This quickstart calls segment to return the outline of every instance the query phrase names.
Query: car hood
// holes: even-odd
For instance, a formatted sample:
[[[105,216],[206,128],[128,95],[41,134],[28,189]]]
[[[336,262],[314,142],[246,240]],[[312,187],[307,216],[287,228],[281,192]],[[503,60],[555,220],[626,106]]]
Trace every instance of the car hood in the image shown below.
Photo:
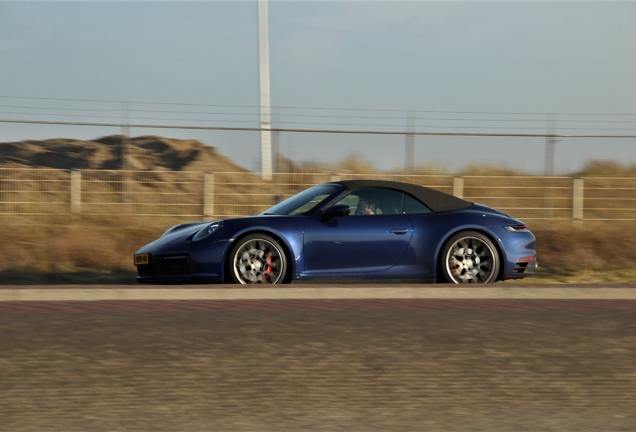
[[[161,237],[167,240],[176,237],[181,238],[184,236],[189,236],[192,234],[197,232],[205,226],[211,223],[213,221],[206,221],[200,222],[187,223],[174,226],[168,229]]]
[[[207,221],[205,222],[198,222],[176,225],[170,228],[159,238],[144,246],[140,251],[150,248],[154,248],[158,246],[163,246],[173,244],[181,244],[191,237],[204,227],[210,224],[213,221]]]

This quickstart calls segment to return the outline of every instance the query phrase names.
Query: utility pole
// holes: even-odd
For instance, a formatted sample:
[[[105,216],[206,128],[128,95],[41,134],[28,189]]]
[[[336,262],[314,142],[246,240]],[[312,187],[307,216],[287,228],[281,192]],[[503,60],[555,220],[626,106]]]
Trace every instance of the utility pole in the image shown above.
[[[126,171],[129,167],[126,161],[127,155],[130,151],[131,143],[131,130],[130,125],[131,121],[130,106],[130,102],[122,102],[122,120],[121,131],[122,135],[121,150],[121,200],[122,204],[121,214],[126,213],[127,203],[129,202],[128,183],[127,185],[128,178],[128,174]]]
[[[557,141],[555,138],[556,130],[556,114],[550,114],[548,115],[545,148],[544,177],[544,218],[551,219],[554,217],[554,171],[555,149],[555,145]]]
[[[258,0],[258,27],[259,49],[260,104],[261,142],[261,170],[263,180],[272,180],[272,174],[271,128],[270,99],[269,49],[268,36],[268,5],[267,0]]]
[[[278,162],[280,150],[280,131],[274,129],[271,134],[271,143],[272,165],[272,172],[275,173],[279,172]],[[276,123],[278,128],[280,125],[280,108],[273,108],[272,123]]]
[[[414,154],[415,134],[414,136],[415,128],[415,111],[409,111],[407,117],[407,131],[405,135],[405,159],[404,168],[405,174],[409,174],[413,173],[414,169]]]
[[[121,171],[127,169],[126,160],[127,147],[129,146],[131,137],[130,136],[130,102],[122,102],[122,119],[121,130],[122,138],[121,149]]]
[[[555,138],[556,122],[556,114],[548,114],[547,128],[545,146],[545,152],[544,175],[548,177],[554,176],[555,145],[557,141]]]

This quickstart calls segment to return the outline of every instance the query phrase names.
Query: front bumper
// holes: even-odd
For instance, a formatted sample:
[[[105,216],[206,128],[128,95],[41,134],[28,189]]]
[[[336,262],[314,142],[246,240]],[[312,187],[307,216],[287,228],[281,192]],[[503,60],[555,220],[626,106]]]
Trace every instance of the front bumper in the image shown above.
[[[198,242],[167,242],[157,241],[145,246],[135,253],[134,261],[138,271],[137,282],[142,283],[170,284],[181,283],[222,283],[224,279],[224,272],[223,265],[224,259],[231,242],[226,240],[206,240]]]
[[[218,283],[222,282],[222,275],[218,272],[205,272],[197,271],[197,264],[193,260],[189,254],[179,254],[157,255],[147,254],[148,258],[147,263],[137,265],[138,277],[136,278],[139,283],[152,283],[165,284],[188,283]]]

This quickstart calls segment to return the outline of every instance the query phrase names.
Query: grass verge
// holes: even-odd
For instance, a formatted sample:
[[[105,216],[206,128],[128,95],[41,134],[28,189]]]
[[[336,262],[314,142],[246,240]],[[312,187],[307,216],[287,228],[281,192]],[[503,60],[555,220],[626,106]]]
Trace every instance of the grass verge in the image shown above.
[[[156,223],[141,226],[129,220],[111,219],[72,222],[66,219],[53,219],[44,224],[25,223],[21,224],[4,224],[0,229],[0,284],[135,284],[136,271],[131,258],[140,247],[159,237],[168,226]],[[636,229],[630,225],[612,224],[578,228],[567,225],[560,226],[548,225],[530,227],[537,238],[539,269],[535,277],[523,280],[527,282],[558,283],[617,283],[636,282],[636,242],[632,242]]]

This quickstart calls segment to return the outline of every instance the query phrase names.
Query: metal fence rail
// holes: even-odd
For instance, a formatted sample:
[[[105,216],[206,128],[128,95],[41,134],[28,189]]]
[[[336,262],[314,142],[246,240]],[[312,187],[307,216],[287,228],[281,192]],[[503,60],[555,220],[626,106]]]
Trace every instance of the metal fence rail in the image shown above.
[[[69,170],[41,169],[37,170],[23,169],[0,169],[0,216],[7,217],[18,215],[45,215],[63,213],[69,213],[70,209],[71,179]]]
[[[585,219],[608,220],[632,220],[636,219],[636,178],[585,178]]]
[[[261,213],[272,205],[312,185],[337,180],[369,178],[400,181],[422,185],[490,206],[525,220],[571,220],[578,224],[587,221],[636,220],[636,178],[595,177],[586,178],[526,176],[475,176],[368,174],[363,175],[324,173],[275,173],[271,181],[264,181],[258,173],[213,173],[174,171],[134,171],[27,169],[0,169],[0,218],[7,219],[23,218],[37,219],[58,215],[81,215],[85,217],[125,216],[132,219],[177,221],[244,216]]]
[[[78,178],[74,181],[81,184],[81,196],[76,207],[80,209],[77,213],[96,215],[122,215],[152,217],[169,215],[196,218],[203,214],[203,192],[202,188],[203,172],[135,171],[82,170],[77,172]]]

